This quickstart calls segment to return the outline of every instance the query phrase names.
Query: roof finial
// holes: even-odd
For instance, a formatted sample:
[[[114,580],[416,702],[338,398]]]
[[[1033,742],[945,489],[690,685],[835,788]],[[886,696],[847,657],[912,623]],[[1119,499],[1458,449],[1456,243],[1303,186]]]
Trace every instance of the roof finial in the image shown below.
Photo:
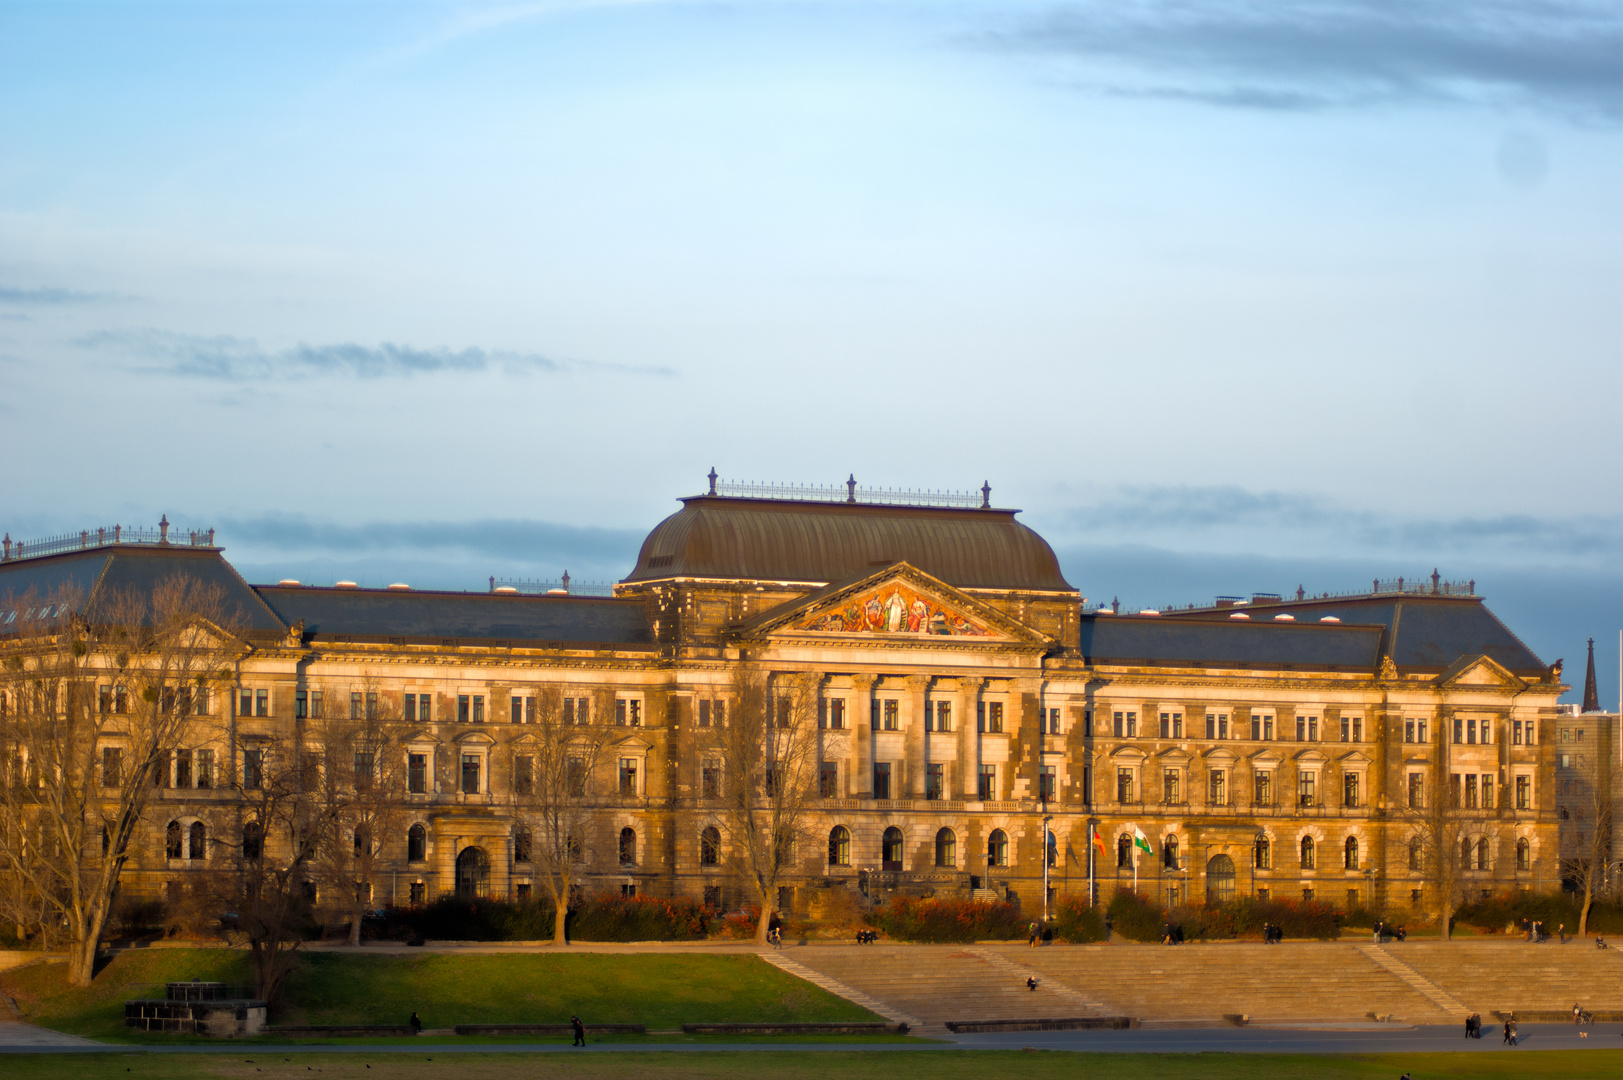
[[[857,502],[855,495],[857,483],[854,478],[854,473],[851,473],[848,477],[846,484],[848,491],[847,503],[853,504]]]
[[[491,593],[495,593],[495,579],[493,575],[489,575],[489,588]]]
[[[8,532],[6,532],[4,538],[4,557],[8,560],[11,556],[12,542]]]
[[[1437,595],[1440,591],[1440,575],[1436,567],[1431,575],[1432,585],[1432,591],[1433,595]]]
[[[713,465],[708,474],[709,488],[708,494],[714,497],[717,493],[717,482],[718,476]]]
[[[563,572],[561,580],[563,590],[567,595],[569,588],[570,580],[570,576],[566,568]]]
[[[988,481],[983,481],[983,487],[980,489],[983,497],[981,508],[986,509],[990,509],[990,493],[991,489]]]
[[[1298,602],[1305,598],[1305,587],[1300,583],[1296,594]]]
[[[1588,661],[1581,709],[1582,713],[1600,712],[1594,655],[1594,640],[1591,636],[1588,640]]]
[[[169,524],[165,513],[159,523],[160,531],[160,543],[168,543],[168,534]]]
[[[1111,608],[1113,614],[1119,613],[1120,605],[1119,597],[1113,597]]]

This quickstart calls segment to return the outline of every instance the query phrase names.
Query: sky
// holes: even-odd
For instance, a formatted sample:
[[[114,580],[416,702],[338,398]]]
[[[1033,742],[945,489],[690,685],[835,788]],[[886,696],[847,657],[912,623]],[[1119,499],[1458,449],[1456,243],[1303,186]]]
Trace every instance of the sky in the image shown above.
[[[1345,591],[1399,575],[1469,580],[1537,653],[1581,685],[1585,639],[1597,637],[1603,700],[1615,701],[1623,607],[1623,362],[1623,10],[1616,3],[1378,0],[1037,3],[0,3],[0,528],[20,540],[116,523],[211,528],[248,578],[484,589],[490,577],[611,581],[629,572],[642,536],[715,470],[730,480],[992,491],[1052,543],[1077,589],[1133,609],[1259,591]]]

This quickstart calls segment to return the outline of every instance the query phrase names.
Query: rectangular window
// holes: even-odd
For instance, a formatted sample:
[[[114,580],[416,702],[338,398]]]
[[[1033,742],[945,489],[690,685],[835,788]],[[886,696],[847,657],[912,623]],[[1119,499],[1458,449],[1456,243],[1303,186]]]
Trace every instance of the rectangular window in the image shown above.
[[[1523,745],[1522,721],[1518,720],[1513,720],[1511,725],[1512,735],[1512,745]]]
[[[415,794],[425,794],[427,790],[427,756],[423,754],[408,754],[408,792]]]
[[[349,718],[352,720],[357,720],[362,718],[363,702],[363,696],[361,692],[351,692],[350,697],[350,705]]]
[[[1473,717],[1467,719],[1466,728],[1467,739],[1466,740],[1468,744],[1476,744],[1478,741],[1478,719]]]
[[[471,718],[471,698],[469,694],[458,695],[458,704],[457,702],[458,714],[457,716],[458,722],[465,723],[470,722]]]
[[[1360,806],[1359,795],[1359,775],[1355,773],[1345,773],[1343,777],[1343,804],[1345,808],[1356,808]]]
[[[1004,703],[995,701],[987,703],[987,731],[991,733],[1003,733]]]
[[[238,715],[241,717],[251,717],[253,714],[253,690],[244,688],[240,690],[238,697]]]
[[[1515,787],[1515,808],[1519,810],[1526,810],[1531,808],[1531,777],[1519,774],[1516,778]]]
[[[1061,710],[1058,708],[1049,708],[1047,711],[1047,733],[1051,735],[1059,735],[1063,734],[1061,726]]]
[[[371,720],[376,719],[378,715],[377,706],[378,704],[376,692],[368,692],[365,696],[365,715],[366,719]]]
[[[1227,714],[1208,714],[1206,716],[1206,737],[1210,739],[1225,740],[1229,737],[1229,718]]]
[[[480,782],[481,762],[479,754],[462,754],[461,759],[461,793],[466,794],[478,794],[480,790]]]
[[[878,799],[891,799],[891,764],[887,762],[874,763],[873,770],[873,798]]]
[[[127,690],[121,686],[114,689],[114,712],[120,715],[129,714],[129,702]],[[0,693],[0,714],[4,713],[4,695]],[[1529,724],[1529,733],[1532,728]],[[1531,734],[1528,739],[1531,741]]]
[[[1171,737],[1171,714],[1166,712],[1162,712],[1159,717],[1160,731],[1160,737],[1166,739]]]
[[[1254,741],[1260,741],[1262,736],[1261,731],[1261,716],[1254,714],[1251,718],[1250,724],[1251,730],[1251,739]]]
[[[721,794],[721,778],[722,774],[719,762],[712,761],[704,763],[701,769],[701,793],[703,797],[712,798],[718,798]]]
[[[523,697],[513,694],[510,698],[510,722],[515,725],[524,723],[523,714]]]
[[[251,790],[257,790],[263,788],[263,751],[259,749],[248,749],[243,751],[243,771],[242,776],[243,788]]]
[[[483,695],[473,695],[472,702],[472,722],[477,723],[483,723],[485,720],[485,699]]]
[[[1132,768],[1118,768],[1118,784],[1117,799],[1119,803],[1130,804],[1134,802],[1134,778]]]
[[[417,695],[413,693],[407,693],[403,695],[403,702],[402,715],[404,720],[409,723],[416,721],[417,699]]]
[[[637,760],[633,758],[620,758],[619,763],[619,791],[622,796],[634,796],[638,795],[637,782],[638,769]]]
[[[939,800],[945,797],[945,771],[943,763],[930,763],[926,765],[925,788],[925,799],[930,800]]]
[[[1493,809],[1495,805],[1495,776],[1491,774],[1482,774],[1480,778],[1480,792],[1481,808],[1486,809]]]
[[[1177,769],[1169,768],[1163,770],[1163,802],[1169,805],[1175,805],[1181,803],[1181,772]]]
[[[697,723],[700,728],[707,728],[711,726],[711,701],[707,700],[699,700],[698,705]]]
[[[1340,741],[1344,743],[1352,741],[1351,736],[1351,718],[1343,714],[1340,720],[1340,726],[1341,730],[1340,737]]]
[[[641,726],[641,699],[629,698],[616,698],[616,726]]]
[[[1463,718],[1456,716],[1453,721],[1453,742],[1456,744],[1461,744],[1465,742],[1464,733],[1464,722]]]
[[[426,885],[422,882],[412,882],[409,887],[409,903],[415,906],[426,903]]]
[[[952,708],[950,701],[937,701],[935,707],[936,731],[941,732],[949,732],[953,731]]]
[[[1039,800],[1043,802],[1051,802],[1057,798],[1057,771],[1055,766],[1044,765],[1039,767]]]
[[[1273,806],[1273,799],[1271,781],[1271,770],[1257,770],[1254,775],[1254,804],[1260,806]]]
[[[1227,805],[1228,795],[1226,781],[1227,777],[1226,770],[1214,769],[1209,772],[1209,804],[1215,806],[1222,806]]]
[[[977,778],[977,798],[982,801],[996,800],[996,766],[983,764],[979,766]]]
[[[846,708],[846,701],[842,698],[834,698],[829,700],[829,725],[832,730],[843,730],[847,727]]]
[[[1428,721],[1421,719],[1416,721],[1416,742],[1422,744],[1428,743]]]
[[[1091,805],[1092,801],[1092,784],[1091,767],[1084,765],[1082,769],[1081,781],[1082,785],[1082,800],[1084,804]]]
[[[895,699],[885,699],[883,703],[882,724],[884,731],[894,731],[899,730],[899,701]]]
[[[1113,715],[1113,733],[1115,737],[1123,737],[1125,734],[1125,713],[1121,711],[1116,711]]]
[[[192,778],[192,751],[187,749],[180,749],[175,752],[175,788],[189,788],[193,787]]]
[[[837,798],[839,793],[838,766],[837,762],[822,762],[819,766],[819,795],[823,798]]]
[[[1263,718],[1263,735],[1262,737],[1264,741],[1275,741],[1275,718],[1270,715]]]
[[[1128,711],[1126,715],[1126,736],[1130,738],[1136,738],[1138,734],[1137,729],[1137,715],[1136,711]]]
[[[356,751],[353,755],[353,780],[358,788],[365,787],[375,778],[375,762],[374,755],[368,751]]]
[[[1425,804],[1424,795],[1424,776],[1420,773],[1409,773],[1408,778],[1408,806],[1413,809],[1423,808]]]
[[[1474,773],[1464,776],[1464,806],[1469,809],[1474,809],[1478,807],[1478,777]]]
[[[109,685],[98,686],[98,712],[102,714],[111,714],[113,705],[113,688]]]
[[[1493,741],[1493,727],[1492,723],[1489,719],[1485,718],[1480,721],[1480,742],[1484,744],[1491,744]]]
[[[1404,743],[1415,743],[1415,726],[1416,722],[1412,719],[1406,719],[1404,723]]]
[[[262,689],[255,691],[255,715],[259,717],[270,717],[270,709],[269,694],[268,690]]]
[[[201,789],[210,789],[214,787],[214,749],[198,749],[196,753],[195,767],[196,775],[196,788]]]
[[[309,719],[308,695],[307,691],[301,690],[295,691],[295,712],[294,716],[296,720]]]
[[[1298,785],[1299,805],[1303,807],[1311,807],[1316,805],[1316,773],[1308,771],[1299,772]]]
[[[123,780],[123,753],[121,748],[111,747],[104,747],[101,756],[101,783],[104,788],[121,788]]]

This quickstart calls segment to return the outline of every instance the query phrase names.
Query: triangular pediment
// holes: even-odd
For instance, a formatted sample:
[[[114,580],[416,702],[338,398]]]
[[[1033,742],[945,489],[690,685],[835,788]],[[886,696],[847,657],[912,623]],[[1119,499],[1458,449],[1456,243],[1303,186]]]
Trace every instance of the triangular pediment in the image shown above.
[[[1490,657],[1483,655],[1472,657],[1462,657],[1435,679],[1436,685],[1459,689],[1477,688],[1491,690],[1524,688],[1527,684]]]
[[[832,637],[930,641],[943,639],[1049,645],[1052,639],[909,564],[900,562],[857,580],[832,586],[763,615],[744,629],[751,635]]]

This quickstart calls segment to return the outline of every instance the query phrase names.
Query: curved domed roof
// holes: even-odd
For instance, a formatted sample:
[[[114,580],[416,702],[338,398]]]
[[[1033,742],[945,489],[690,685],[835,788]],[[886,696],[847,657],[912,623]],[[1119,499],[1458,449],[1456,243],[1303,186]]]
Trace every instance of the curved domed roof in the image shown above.
[[[826,584],[868,572],[902,560],[956,587],[1074,592],[1049,545],[1036,533],[1014,520],[1015,510],[964,509],[698,496],[683,500],[683,509],[661,522],[647,537],[626,583],[680,577]]]

